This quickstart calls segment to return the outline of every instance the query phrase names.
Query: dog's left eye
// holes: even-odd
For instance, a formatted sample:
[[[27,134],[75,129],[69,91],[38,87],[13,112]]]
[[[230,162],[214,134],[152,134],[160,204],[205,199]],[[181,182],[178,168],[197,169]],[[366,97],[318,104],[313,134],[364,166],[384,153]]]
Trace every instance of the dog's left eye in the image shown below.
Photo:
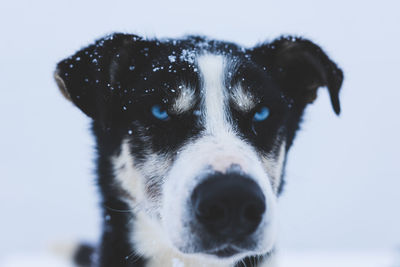
[[[257,122],[263,121],[267,119],[269,117],[270,111],[266,106],[260,106],[256,111],[253,117],[253,120]]]
[[[166,109],[159,105],[153,105],[151,109],[152,115],[156,118],[164,121],[169,119],[169,115]]]

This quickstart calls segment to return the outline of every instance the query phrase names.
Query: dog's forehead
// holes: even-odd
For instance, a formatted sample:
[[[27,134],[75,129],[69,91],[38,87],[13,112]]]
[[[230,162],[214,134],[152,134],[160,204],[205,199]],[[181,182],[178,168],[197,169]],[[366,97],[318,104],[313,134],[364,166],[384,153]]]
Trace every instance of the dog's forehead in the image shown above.
[[[247,49],[234,44],[197,37],[189,37],[185,39],[146,40],[124,47],[110,63],[110,89],[119,88],[113,92],[118,105],[112,105],[119,108],[118,112],[126,113],[128,119],[136,117],[140,120],[144,119],[137,116],[155,105],[161,105],[172,115],[202,114],[204,107],[205,92],[204,87],[208,79],[214,75],[208,75],[213,72],[219,76],[219,84],[215,85],[224,95],[223,100],[228,112],[235,110],[243,114],[250,114],[260,102],[264,95],[273,91],[268,83],[268,76],[263,67],[256,65],[251,56],[251,49]],[[219,60],[210,60],[201,66],[200,65],[204,58],[215,58]]]
[[[202,89],[207,78],[208,69],[214,69],[221,77],[222,88],[229,97],[230,102],[238,109],[245,111],[251,110],[256,104],[256,92],[251,87],[247,85],[246,75],[251,69],[251,61],[246,49],[231,43],[209,40],[199,37],[189,37],[186,39],[180,40],[170,39],[161,41],[157,41],[157,46],[152,45],[149,49],[145,44],[139,52],[146,57],[150,57],[147,62],[145,69],[140,69],[140,73],[141,79],[140,83],[142,86],[141,94],[150,94],[166,96],[164,99],[168,99],[172,112],[177,113],[185,112],[195,105],[199,100],[203,93]],[[200,68],[200,63],[205,61],[201,59],[212,57],[217,58],[223,63],[218,67],[214,65],[219,62],[210,60]],[[134,66],[129,66],[130,69],[134,69]]]

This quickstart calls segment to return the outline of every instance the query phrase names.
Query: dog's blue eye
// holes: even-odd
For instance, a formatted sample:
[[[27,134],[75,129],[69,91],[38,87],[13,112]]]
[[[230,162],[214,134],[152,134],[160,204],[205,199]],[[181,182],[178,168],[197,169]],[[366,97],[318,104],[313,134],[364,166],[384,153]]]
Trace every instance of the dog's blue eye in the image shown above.
[[[266,120],[269,116],[270,112],[269,108],[263,106],[261,107],[260,107],[254,115],[253,120],[258,122]]]
[[[156,118],[160,120],[167,120],[169,117],[167,110],[162,107],[159,105],[154,105],[151,109],[152,115]]]

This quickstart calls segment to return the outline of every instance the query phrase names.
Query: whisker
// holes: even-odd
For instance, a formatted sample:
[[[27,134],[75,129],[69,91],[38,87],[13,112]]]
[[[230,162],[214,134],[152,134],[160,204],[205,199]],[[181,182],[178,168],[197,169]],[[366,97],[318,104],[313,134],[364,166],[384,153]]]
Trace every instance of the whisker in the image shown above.
[[[140,204],[142,203],[137,203],[130,209],[123,209],[123,210],[110,207],[111,206],[103,205],[106,209],[107,209],[111,211],[119,212],[124,213],[135,212],[142,211],[144,210],[143,205]]]
[[[121,213],[126,212],[131,212],[135,210],[133,209],[122,210],[118,209],[112,208],[108,206],[104,205],[104,207],[108,210],[114,211],[117,212],[123,212]]]
[[[138,257],[139,256],[135,250],[133,251],[127,256],[125,256],[125,260],[129,260],[129,258],[131,258],[133,256]]]
[[[246,267],[246,263],[244,259],[242,259],[240,260],[243,266]]]

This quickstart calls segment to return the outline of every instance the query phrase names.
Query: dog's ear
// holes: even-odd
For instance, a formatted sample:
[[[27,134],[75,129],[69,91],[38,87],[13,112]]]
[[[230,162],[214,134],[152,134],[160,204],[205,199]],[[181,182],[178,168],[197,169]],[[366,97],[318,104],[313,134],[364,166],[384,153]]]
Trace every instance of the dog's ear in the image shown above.
[[[54,76],[59,89],[66,98],[71,101],[86,114],[94,119],[98,118],[104,110],[111,102],[113,96],[116,77],[120,65],[125,63],[121,61],[128,60],[126,54],[131,52],[136,42],[140,42],[141,38],[135,35],[113,34],[96,41],[94,44],[82,49],[72,56],[65,59],[58,63]]]
[[[308,103],[312,103],[317,98],[317,89],[322,86],[326,86],[329,91],[331,103],[336,114],[340,113],[339,91],[341,87],[343,79],[343,73],[339,67],[326,55],[319,46],[308,40],[296,37],[282,37],[270,43],[257,46],[251,50],[253,60],[270,72],[272,76],[281,88],[286,96],[290,98],[301,107],[304,108]]]

